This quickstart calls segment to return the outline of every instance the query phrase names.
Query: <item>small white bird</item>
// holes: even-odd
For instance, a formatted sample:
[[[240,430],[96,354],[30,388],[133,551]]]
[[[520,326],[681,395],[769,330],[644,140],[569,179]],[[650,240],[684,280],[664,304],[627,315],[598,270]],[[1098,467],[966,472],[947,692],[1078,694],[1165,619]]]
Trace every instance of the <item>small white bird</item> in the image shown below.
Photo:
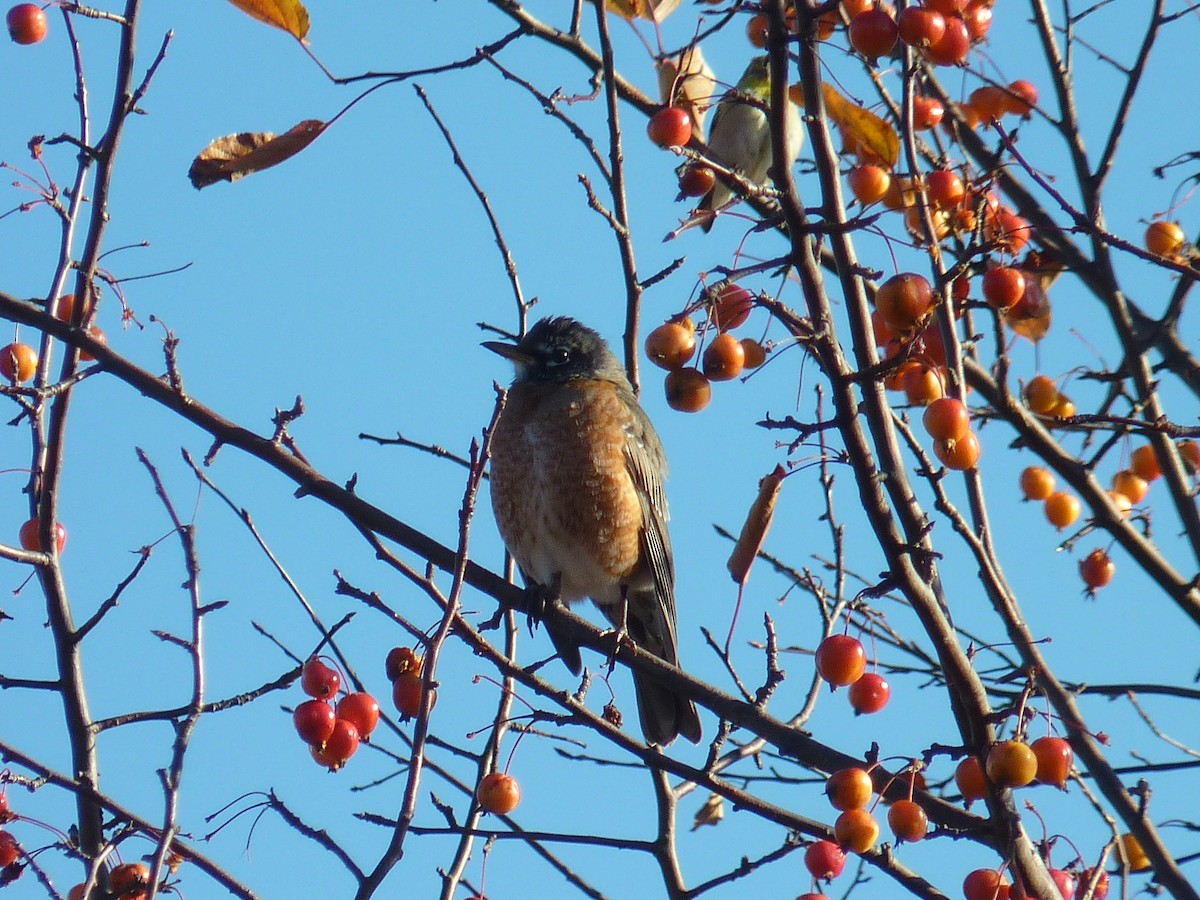
[[[768,56],[758,56],[751,61],[733,91],[721,99],[714,117],[708,141],[708,156],[715,162],[737,173],[754,185],[765,185],[773,162],[770,123],[766,110],[771,103],[771,82]],[[795,104],[789,101],[785,110],[787,151],[786,165],[790,168],[797,160],[804,141],[803,126]],[[701,225],[706,232],[711,229],[716,214],[736,196],[734,190],[718,178],[717,183],[700,204],[700,210],[713,212]]]

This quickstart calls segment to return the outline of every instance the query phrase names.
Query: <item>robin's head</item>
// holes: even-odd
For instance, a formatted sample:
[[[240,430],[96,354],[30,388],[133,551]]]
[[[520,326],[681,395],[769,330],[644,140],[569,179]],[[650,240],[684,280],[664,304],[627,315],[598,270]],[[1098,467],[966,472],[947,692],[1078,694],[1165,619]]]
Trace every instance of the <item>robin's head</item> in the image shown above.
[[[538,321],[516,345],[503,342],[484,342],[483,346],[514,362],[517,371],[516,382],[551,383],[563,383],[578,379],[599,379],[627,383],[624,369],[603,338],[595,331],[569,317],[550,317]]]

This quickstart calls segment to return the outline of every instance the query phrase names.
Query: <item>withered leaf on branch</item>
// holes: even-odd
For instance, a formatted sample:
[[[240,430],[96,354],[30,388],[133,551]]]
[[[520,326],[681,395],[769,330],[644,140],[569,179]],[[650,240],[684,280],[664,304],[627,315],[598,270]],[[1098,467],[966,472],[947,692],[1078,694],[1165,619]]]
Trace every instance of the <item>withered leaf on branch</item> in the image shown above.
[[[299,0],[228,0],[235,6],[254,18],[291,34],[299,40],[304,41],[310,26],[308,11]]]
[[[245,132],[220,138],[214,141],[194,159],[189,170],[189,178],[195,188],[200,189],[221,181],[234,181],[253,173],[276,165],[299,153],[320,135],[326,127],[326,123],[319,120],[304,120],[282,135],[265,132]]]
[[[628,21],[638,18],[646,19],[652,21],[662,22],[681,4],[682,0],[607,0],[607,5],[609,9]]]
[[[708,825],[716,826],[723,819],[724,811],[724,799],[720,794],[712,793],[707,799],[700,809],[696,812],[692,829],[694,831],[703,826]]]
[[[890,168],[894,167],[899,159],[900,143],[899,137],[895,130],[888,122],[842,95],[828,83],[823,83],[823,89],[826,111],[842,131],[845,143],[855,145]]]
[[[744,584],[754,560],[761,549],[773,518],[774,510],[786,471],[778,464],[773,471],[760,480],[758,494],[749,511],[737,542],[727,563],[727,567],[733,580],[740,585]]]

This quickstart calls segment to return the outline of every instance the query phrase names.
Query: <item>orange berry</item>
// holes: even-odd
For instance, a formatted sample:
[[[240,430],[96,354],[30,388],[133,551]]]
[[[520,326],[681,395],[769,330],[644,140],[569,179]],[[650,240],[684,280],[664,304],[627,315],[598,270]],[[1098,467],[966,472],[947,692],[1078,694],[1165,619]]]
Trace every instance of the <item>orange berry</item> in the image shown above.
[[[1079,517],[1082,509],[1080,502],[1074,495],[1064,491],[1056,491],[1045,500],[1044,511],[1047,519],[1060,531],[1074,523]]]
[[[827,778],[825,792],[833,807],[841,811],[852,809],[864,809],[870,802],[874,789],[871,777],[867,770],[856,766],[836,771]]]
[[[671,321],[657,327],[648,334],[645,344],[645,351],[649,360],[657,366],[669,371],[681,368],[694,356],[696,344],[694,334],[694,330],[677,321]]]
[[[834,833],[838,844],[844,848],[859,853],[867,853],[875,847],[879,834],[879,826],[872,814],[865,809],[850,809],[841,813],[835,822]]]
[[[505,815],[513,811],[520,802],[521,792],[517,780],[512,776],[502,772],[491,772],[481,780],[476,792],[480,807],[488,812]]]
[[[1046,376],[1040,375],[1034,378],[1025,386],[1024,393],[1026,403],[1033,412],[1042,415],[1050,415],[1059,402],[1059,390],[1053,380]]]
[[[15,384],[30,380],[36,372],[38,361],[38,355],[32,347],[21,343],[11,343],[0,350],[0,375]]]
[[[1162,476],[1162,472],[1156,455],[1152,445],[1147,444],[1136,448],[1131,455],[1131,461],[1130,470],[1147,482],[1151,482]]]
[[[1012,82],[1008,85],[1005,97],[1005,112],[1024,117],[1029,117],[1033,108],[1038,104],[1038,91],[1032,83],[1026,80],[1018,80]]]
[[[1037,759],[1030,747],[1021,740],[1007,740],[993,746],[989,752],[986,763],[987,776],[1000,787],[1013,788],[1028,785],[1035,779],[1037,772]]]
[[[739,340],[731,334],[723,333],[714,338],[705,350],[702,359],[703,373],[710,381],[726,381],[737,377],[743,371],[745,363],[745,352]]]
[[[984,776],[983,767],[978,758],[974,756],[967,756],[960,761],[955,772],[955,781],[967,806],[972,802],[981,799],[986,796],[986,782]]]
[[[1200,472],[1200,445],[1195,440],[1187,439],[1180,442],[1177,447],[1185,466],[1188,470],[1190,474],[1194,475]]]
[[[889,825],[896,837],[898,842],[914,842],[922,840],[928,831],[928,820],[927,815],[923,809],[917,802],[907,799],[901,799],[892,804],[888,811],[887,817]]]
[[[1039,466],[1031,466],[1022,471],[1020,478],[1020,486],[1026,500],[1046,500],[1054,492],[1055,478],[1049,470]]]
[[[856,167],[848,174],[847,181],[851,191],[859,202],[865,206],[882,201],[887,194],[892,182],[891,174],[879,166],[871,164],[864,164]]]
[[[1162,220],[1156,220],[1147,227],[1145,234],[1145,245],[1149,251],[1158,255],[1169,258],[1176,258],[1184,248],[1186,241],[1186,234],[1178,223]]]
[[[747,369],[756,369],[765,363],[767,356],[766,350],[760,342],[751,338],[743,338],[740,342],[744,352],[744,367]]]
[[[945,394],[945,378],[940,368],[918,364],[916,367],[906,370],[902,379],[902,387],[910,404],[924,406],[943,398]]]
[[[1131,470],[1121,470],[1114,476],[1112,486],[1113,490],[1125,495],[1133,505],[1140,504],[1148,494],[1149,484],[1146,480]]]
[[[712,391],[709,379],[700,371],[692,366],[669,371],[664,382],[667,405],[678,411],[695,413],[702,410],[710,403]]]
[[[981,455],[981,445],[974,432],[968,431],[966,435],[956,440],[943,440],[935,441],[934,448],[935,456],[949,469],[959,471],[971,470],[975,468]]]

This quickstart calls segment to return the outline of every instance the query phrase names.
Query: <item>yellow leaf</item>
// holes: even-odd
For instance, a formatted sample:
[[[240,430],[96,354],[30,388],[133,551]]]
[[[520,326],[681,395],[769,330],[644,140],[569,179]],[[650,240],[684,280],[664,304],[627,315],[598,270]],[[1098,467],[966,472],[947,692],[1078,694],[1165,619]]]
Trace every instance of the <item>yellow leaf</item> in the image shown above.
[[[276,165],[292,157],[304,149],[321,134],[327,125],[319,120],[305,120],[282,135],[265,132],[253,133],[245,132],[220,138],[214,141],[195,158],[189,170],[189,177],[194,187],[199,189],[221,181],[234,181],[253,173]]]
[[[695,813],[692,832],[705,825],[717,826],[723,818],[724,812],[723,797],[713,792],[707,799],[700,809]]]
[[[290,33],[299,40],[304,40],[309,30],[310,25],[308,13],[300,0],[228,0],[234,5],[249,15],[265,23]]]
[[[679,6],[682,0],[605,0],[609,9],[628,21],[638,18],[642,18],[652,21],[661,22]]]
[[[828,83],[823,83],[826,112],[842,131],[845,142],[858,148],[860,156],[864,152],[890,168],[895,166],[899,157],[900,145],[899,136],[890,124],[878,116],[844,97]]]

